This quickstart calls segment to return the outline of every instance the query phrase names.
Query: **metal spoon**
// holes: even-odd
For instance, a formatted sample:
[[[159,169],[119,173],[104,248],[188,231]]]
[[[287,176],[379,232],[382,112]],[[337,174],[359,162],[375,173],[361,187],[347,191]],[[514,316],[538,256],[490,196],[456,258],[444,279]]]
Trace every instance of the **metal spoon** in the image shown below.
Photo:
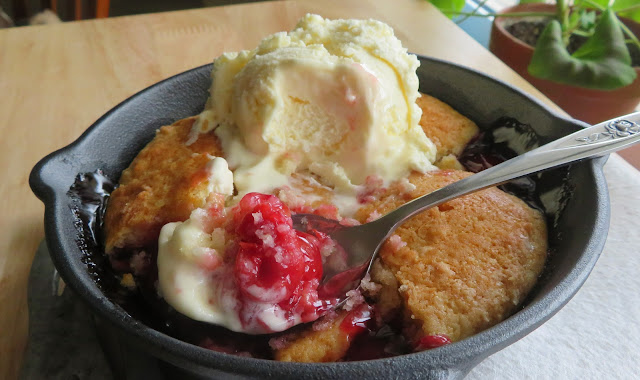
[[[315,230],[329,235],[346,257],[346,270],[332,268],[325,263],[323,279],[320,291],[328,295],[334,296],[344,301],[348,291],[356,288],[369,270],[382,244],[404,221],[420,212],[458,197],[493,186],[501,184],[517,178],[584,159],[602,156],[627,147],[640,141],[640,111],[595,125],[564,137],[430,193],[415,199],[374,221],[356,226],[344,226],[335,221],[311,214],[293,214],[294,229],[306,232]]]

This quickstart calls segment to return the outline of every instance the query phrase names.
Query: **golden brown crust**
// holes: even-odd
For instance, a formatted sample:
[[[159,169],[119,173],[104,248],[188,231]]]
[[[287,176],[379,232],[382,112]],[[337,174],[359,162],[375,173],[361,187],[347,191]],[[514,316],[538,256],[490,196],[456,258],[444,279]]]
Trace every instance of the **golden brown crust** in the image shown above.
[[[118,248],[137,248],[155,245],[162,226],[169,222],[186,220],[193,209],[203,206],[208,195],[207,189],[208,179],[205,168],[211,156],[222,156],[222,151],[218,141],[213,133],[201,134],[197,141],[187,147],[186,143],[192,126],[196,119],[192,117],[178,121],[172,125],[163,127],[158,130],[155,137],[137,156],[131,164],[122,174],[119,187],[111,194],[105,218],[106,242],[106,253],[111,253]]]
[[[350,346],[349,336],[341,330],[340,325],[348,313],[341,309],[339,316],[333,320],[326,329],[316,331],[312,329],[305,330],[300,336],[287,344],[286,347],[276,350],[275,355],[275,359],[279,361],[296,362],[332,362],[341,359],[346,353]]]
[[[519,199],[493,187],[449,202],[421,213],[409,220],[394,233],[402,240],[387,241],[381,249],[380,256],[384,263],[395,275],[400,285],[399,289],[405,305],[406,319],[416,321],[424,335],[446,334],[455,342],[485,329],[501,321],[513,312],[533,286],[542,270],[547,252],[546,226],[542,215]],[[408,195],[412,199],[470,175],[466,172],[446,170],[422,174],[413,172],[409,181],[417,187]],[[365,220],[374,209],[382,215],[407,201],[396,196],[402,191],[392,186],[380,199],[360,210],[357,215],[358,220]]]
[[[380,289],[373,294],[366,294],[375,300],[376,308],[376,312],[384,322],[388,322],[394,318],[397,313],[401,310],[402,304],[402,299],[398,291],[399,286],[398,281],[394,273],[379,258],[374,261],[370,273],[372,282],[380,285]]]
[[[477,135],[479,130],[475,123],[459,113],[450,106],[431,96],[424,94],[416,100],[418,105],[422,111],[421,121],[419,122],[425,133],[433,142],[437,149],[436,163],[443,157],[451,154],[458,156],[473,137]]]

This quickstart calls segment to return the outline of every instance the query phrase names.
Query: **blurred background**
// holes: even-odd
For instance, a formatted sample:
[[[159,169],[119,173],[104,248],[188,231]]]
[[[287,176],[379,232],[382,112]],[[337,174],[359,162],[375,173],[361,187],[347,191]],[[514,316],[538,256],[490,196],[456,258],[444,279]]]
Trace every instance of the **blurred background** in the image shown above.
[[[47,0],[43,1],[35,0],[0,0],[0,6],[4,12],[5,18],[10,20],[16,26],[96,18],[110,17],[159,12],[241,3],[254,2],[259,0]],[[47,9],[53,12],[42,12]]]
[[[97,18],[111,17],[178,10],[261,1],[265,0],[0,0],[0,27],[34,25]],[[493,17],[476,17],[468,18],[464,17],[464,22],[459,26],[484,46],[488,47],[489,32]],[[477,13],[486,15],[497,12],[509,6],[516,4],[519,0],[466,0],[464,11]],[[454,21],[461,21],[462,17]]]
[[[0,28],[56,23],[101,18],[171,11],[254,2],[266,0],[0,0]],[[543,0],[413,0],[417,1],[430,1],[441,9],[452,9],[451,6],[461,7],[453,19],[459,26],[480,44],[494,52],[489,43],[495,14],[519,3],[539,2]],[[555,101],[575,118],[593,123],[600,122],[611,117],[602,117],[597,120],[589,120],[585,116],[565,108],[558,100],[573,99],[573,96],[567,97],[562,90],[556,99],[553,94],[541,89],[543,93]],[[620,153],[637,167],[640,168],[640,145],[632,149],[628,149]],[[640,87],[640,78],[634,84],[633,100],[638,104],[640,91],[634,89]],[[640,0],[616,0],[622,4],[637,8]],[[590,112],[592,107],[582,107],[579,99],[571,101],[579,105],[578,109]],[[605,91],[602,96],[606,99],[611,95]],[[602,103],[600,108],[607,110],[607,104]],[[613,113],[613,115],[621,115],[628,112]],[[629,95],[622,95],[625,102]],[[509,65],[508,61],[495,54]],[[640,103],[635,110],[640,112]],[[592,0],[584,0],[592,4]],[[635,70],[640,74],[640,69]]]

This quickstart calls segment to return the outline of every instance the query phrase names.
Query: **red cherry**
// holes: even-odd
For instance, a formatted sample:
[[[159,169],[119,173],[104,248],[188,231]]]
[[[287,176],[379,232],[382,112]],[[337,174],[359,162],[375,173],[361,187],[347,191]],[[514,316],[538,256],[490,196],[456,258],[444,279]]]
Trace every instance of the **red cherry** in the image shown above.
[[[271,235],[275,238],[279,231],[284,233],[287,229],[291,229],[292,223],[289,209],[276,196],[257,193],[249,193],[243,197],[237,206],[233,210],[233,220],[237,233],[242,241],[247,241],[258,242],[260,236]]]
[[[244,196],[236,208],[234,218],[236,225],[235,230],[239,239],[239,250],[236,258],[235,273],[240,289],[244,296],[256,301],[279,303],[285,301],[290,304],[295,290],[300,287],[302,281],[308,281],[315,278],[319,281],[322,272],[320,255],[316,238],[293,229],[289,209],[274,195],[251,193]]]
[[[235,256],[234,277],[240,293],[241,309],[241,319],[245,325],[262,324],[264,328],[270,328],[265,321],[255,319],[262,307],[255,302],[277,305],[287,319],[295,319],[303,323],[315,320],[321,312],[330,308],[338,301],[334,299],[320,299],[318,289],[322,276],[322,257],[320,251],[321,243],[316,236],[293,229],[290,210],[276,196],[256,193],[246,194],[233,210],[233,220],[227,228],[237,236],[237,252]],[[325,211],[330,212],[328,206]]]
[[[369,305],[365,303],[355,308],[348,313],[340,324],[340,329],[346,334],[348,339],[351,340],[359,334],[366,331],[370,322],[372,319],[373,308]]]
[[[446,345],[451,343],[450,339],[447,335],[443,334],[437,335],[427,335],[421,338],[418,343],[416,350],[424,350],[431,349]]]

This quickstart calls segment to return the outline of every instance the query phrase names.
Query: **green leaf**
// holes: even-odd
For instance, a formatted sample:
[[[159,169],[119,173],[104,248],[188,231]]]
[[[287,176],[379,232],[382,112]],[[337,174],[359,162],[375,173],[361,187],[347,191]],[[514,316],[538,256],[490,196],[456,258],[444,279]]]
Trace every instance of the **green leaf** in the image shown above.
[[[619,27],[614,12],[607,8],[596,26],[593,34],[572,56],[568,53],[562,41],[562,33],[560,24],[555,19],[546,26],[537,42],[532,59],[528,67],[528,71],[532,76],[574,86],[604,90],[610,90],[625,86],[633,82],[636,76],[635,70],[631,66],[631,58],[624,42],[624,37]]]
[[[547,0],[520,0],[519,3],[519,4],[536,3],[543,3]]]
[[[432,4],[441,11],[446,14],[453,12],[461,12],[465,5],[465,0],[427,0]]]
[[[609,0],[590,0],[591,3],[594,3],[600,5],[600,9],[606,9],[609,5]],[[588,3],[583,1],[584,2],[581,2],[582,5],[586,5],[589,6],[589,4]]]
[[[580,9],[570,13],[569,16],[568,30],[580,30],[586,33],[591,34],[595,26],[596,20],[596,12],[586,9]]]
[[[579,12],[580,28],[587,31],[594,27],[594,26],[596,22],[596,12],[592,11],[588,11],[583,9]]]
[[[638,0],[616,0],[613,5],[612,8],[615,12],[619,12],[621,10],[627,9],[631,7],[636,6],[639,4]],[[640,8],[636,8],[627,12],[622,12],[618,14],[621,16],[626,17],[631,19],[639,23],[640,23]]]
[[[569,18],[568,29],[572,30],[578,27],[581,22],[582,15],[584,10],[579,11],[581,12],[572,12],[569,16]]]

